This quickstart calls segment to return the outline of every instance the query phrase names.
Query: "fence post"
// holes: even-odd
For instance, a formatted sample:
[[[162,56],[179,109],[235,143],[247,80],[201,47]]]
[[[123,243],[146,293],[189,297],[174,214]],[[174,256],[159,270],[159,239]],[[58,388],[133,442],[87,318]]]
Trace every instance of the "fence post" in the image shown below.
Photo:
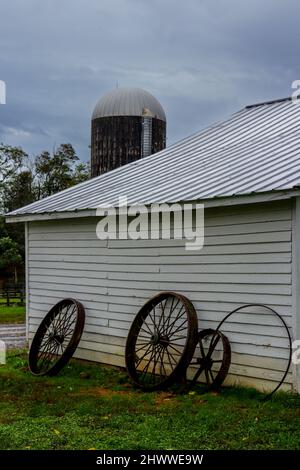
[[[9,291],[7,288],[6,293],[7,306],[11,305],[10,304],[9,295]]]

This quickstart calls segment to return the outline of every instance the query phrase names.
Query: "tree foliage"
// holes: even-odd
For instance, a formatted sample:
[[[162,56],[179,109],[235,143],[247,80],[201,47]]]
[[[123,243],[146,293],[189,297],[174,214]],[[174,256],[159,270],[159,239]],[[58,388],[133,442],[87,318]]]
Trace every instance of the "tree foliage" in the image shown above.
[[[25,158],[28,156],[20,147],[13,147],[8,145],[4,145],[0,143],[0,185],[2,185],[15,175],[22,166]]]
[[[87,165],[79,163],[79,158],[71,144],[62,144],[51,154],[47,151],[41,153],[36,159],[35,163],[37,183],[38,183],[38,194],[39,198],[49,196],[74,185],[89,178],[89,171]]]
[[[9,237],[0,238],[0,269],[6,269],[13,266],[14,267],[22,263],[22,257],[19,250],[18,243]]]
[[[8,268],[19,266],[25,256],[23,227],[18,224],[5,224],[4,214],[70,187],[76,184],[87,180],[90,176],[90,170],[88,164],[82,163],[71,144],[62,144],[52,152],[44,151],[33,160],[30,160],[27,154],[21,148],[0,144],[0,269],[4,270]]]
[[[52,152],[44,151],[31,162],[27,155],[21,148],[0,144],[0,213],[6,213],[45,197],[49,196],[90,178],[90,172],[89,165],[80,161],[72,145],[70,144],[62,144]]]
[[[26,169],[18,173],[11,179],[10,183],[4,186],[3,195],[3,203],[5,212],[9,212],[14,210],[18,208],[29,204],[37,200],[37,190],[35,186],[34,177],[33,173],[28,169]]]

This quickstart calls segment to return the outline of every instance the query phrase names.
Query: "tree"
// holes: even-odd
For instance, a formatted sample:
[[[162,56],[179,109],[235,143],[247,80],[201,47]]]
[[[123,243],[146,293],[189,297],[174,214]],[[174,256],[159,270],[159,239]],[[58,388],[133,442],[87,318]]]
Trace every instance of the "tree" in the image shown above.
[[[62,144],[52,153],[44,151],[31,162],[26,153],[20,148],[0,144],[0,239],[1,243],[0,252],[0,269],[5,270],[5,267],[14,266],[16,275],[16,268],[25,257],[24,229],[21,224],[5,224],[4,213],[10,212],[44,197],[48,196],[89,179],[90,175],[89,165],[81,162],[71,144]]]
[[[19,251],[18,243],[9,237],[5,237],[0,239],[0,269],[5,271],[9,268],[14,268],[15,282],[17,282],[17,266],[22,263],[22,257]]]
[[[40,155],[36,157],[35,165],[39,199],[43,197],[49,196],[74,185],[79,181],[83,181],[89,178],[89,174],[87,172],[87,166],[81,163],[77,165],[75,164],[80,160],[71,144],[62,144],[53,152],[52,156],[48,151],[43,151]]]
[[[16,174],[18,170],[22,167],[24,160],[28,155],[19,147],[13,147],[8,145],[0,144],[0,186],[11,177]]]
[[[0,149],[0,214],[7,213],[32,202],[36,199],[33,180],[33,174],[28,165],[28,155],[22,149],[1,144]],[[2,250],[5,248],[9,249],[7,256],[15,267],[15,280],[16,278],[16,265],[20,264],[18,260],[19,255],[22,261],[25,257],[25,238],[23,226],[19,224],[5,224],[5,217],[0,215],[0,240],[11,240],[14,244],[14,248],[6,243],[2,242]],[[4,270],[3,265],[6,254],[2,254],[2,258],[1,265]],[[18,254],[13,262],[13,253]]]
[[[90,180],[90,165],[86,163],[81,162],[75,166],[72,177],[72,185],[75,185],[88,180],[89,178]]]
[[[4,185],[3,192],[3,204],[5,212],[10,212],[17,209],[21,207],[29,204],[37,200],[37,190],[35,186],[34,177],[33,172],[29,169],[25,169],[11,178],[9,184]]]
[[[10,183],[12,179],[16,176],[24,164],[25,159],[27,158],[27,154],[19,147],[13,147],[8,145],[0,144],[0,213],[5,211],[4,204],[4,195],[3,193]]]

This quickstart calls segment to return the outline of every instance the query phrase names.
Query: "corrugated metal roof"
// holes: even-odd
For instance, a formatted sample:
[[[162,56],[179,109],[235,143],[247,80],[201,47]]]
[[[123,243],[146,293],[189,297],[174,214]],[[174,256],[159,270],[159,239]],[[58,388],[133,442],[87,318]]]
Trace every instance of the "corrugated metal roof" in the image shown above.
[[[217,197],[225,197],[272,191],[287,190],[300,186],[300,105],[295,104],[289,99],[246,107],[223,122],[217,123],[198,133],[193,135],[158,153],[124,166],[13,212],[10,215],[38,214],[48,212],[62,212],[97,208],[98,204],[117,205],[119,196],[127,196],[129,204],[137,203],[144,204],[193,200],[204,200]]]
[[[92,119],[115,116],[141,116],[145,115],[155,117],[166,122],[166,115],[159,101],[151,94],[145,90],[137,88],[117,88],[104,95],[98,102],[95,107],[92,115]]]

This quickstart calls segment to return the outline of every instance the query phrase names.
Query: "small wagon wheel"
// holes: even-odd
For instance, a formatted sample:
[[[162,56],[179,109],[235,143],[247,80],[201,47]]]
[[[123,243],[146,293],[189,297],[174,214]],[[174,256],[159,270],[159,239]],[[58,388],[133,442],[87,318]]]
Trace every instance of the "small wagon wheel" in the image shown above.
[[[75,299],[68,298],[62,300],[52,307],[43,320],[37,330],[32,342],[29,354],[29,369],[35,375],[56,375],[68,362],[74,353],[80,340],[84,326],[85,318],[85,311],[83,305]]]
[[[201,375],[208,389],[216,389],[221,386],[227,375],[230,366],[231,358],[231,347],[228,339],[220,330],[206,329],[200,331],[198,337],[198,342],[199,350],[197,347],[196,352],[200,353],[197,357],[195,362],[191,361],[190,365],[198,365],[199,367],[190,384],[189,388],[195,384]]]
[[[162,292],[151,299],[140,309],[131,326],[127,339],[125,355],[127,371],[136,385],[145,390],[156,390],[164,388],[172,384],[177,379],[183,376],[193,356],[197,341],[198,322],[196,312],[192,304],[185,296],[172,292]]]

